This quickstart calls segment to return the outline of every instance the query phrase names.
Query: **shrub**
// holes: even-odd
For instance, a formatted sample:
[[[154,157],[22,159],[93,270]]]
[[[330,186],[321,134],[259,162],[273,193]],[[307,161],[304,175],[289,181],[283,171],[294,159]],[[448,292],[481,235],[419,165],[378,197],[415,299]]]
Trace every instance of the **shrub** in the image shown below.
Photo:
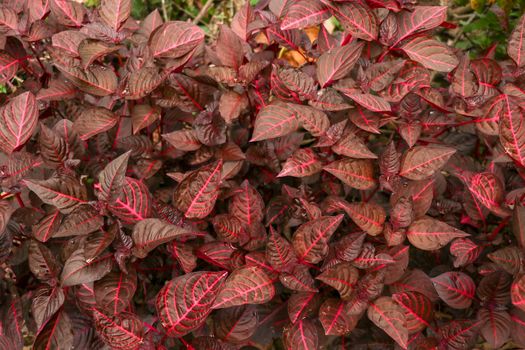
[[[434,29],[448,25],[445,6],[415,6],[413,1],[286,1],[272,0],[244,6],[209,44],[199,26],[179,21],[164,23],[156,10],[139,22],[130,18],[130,0],[105,0],[95,10],[67,0],[11,1],[0,7],[1,81],[6,87],[0,114],[0,149],[4,154],[0,175],[1,349],[18,349],[33,343],[35,349],[155,349],[350,348],[470,349],[483,340],[496,349],[508,342],[525,346],[525,284],[524,269],[525,223],[525,127],[524,116],[525,19],[520,19],[509,40],[507,60],[495,61],[492,51],[478,59],[456,51],[431,36]],[[338,23],[332,33],[324,23],[333,16]]]

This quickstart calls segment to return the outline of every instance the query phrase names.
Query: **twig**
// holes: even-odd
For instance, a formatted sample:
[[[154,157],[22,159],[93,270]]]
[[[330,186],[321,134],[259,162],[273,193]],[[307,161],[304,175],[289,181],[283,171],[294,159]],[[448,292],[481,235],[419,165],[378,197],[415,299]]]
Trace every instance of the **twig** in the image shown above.
[[[464,28],[473,21],[476,17],[476,13],[475,12],[471,14],[470,15],[467,20],[461,27],[457,34],[456,34],[452,44],[454,47],[464,33]]]
[[[197,15],[192,22],[193,24],[197,24],[201,21],[213,4],[213,0],[208,0],[204,6],[201,9]]]
[[[161,5],[164,21],[166,22],[168,21],[168,17],[166,4],[165,0],[161,0]]]

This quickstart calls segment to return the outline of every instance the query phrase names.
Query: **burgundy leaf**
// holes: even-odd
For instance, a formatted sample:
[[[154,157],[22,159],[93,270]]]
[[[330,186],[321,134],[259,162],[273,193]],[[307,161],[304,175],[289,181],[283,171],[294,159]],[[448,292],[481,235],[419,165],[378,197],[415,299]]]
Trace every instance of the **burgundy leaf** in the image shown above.
[[[305,177],[310,176],[319,172],[322,170],[322,165],[314,152],[311,148],[306,148],[304,149],[299,149],[285,162],[281,171],[277,176],[278,177],[290,176],[297,177]]]
[[[351,187],[363,190],[370,189],[374,187],[376,183],[373,173],[373,165],[369,160],[349,159],[344,159],[330,163],[322,168],[339,179],[344,183]]]
[[[56,231],[52,233],[52,237],[63,237],[81,235],[85,235],[96,231],[103,226],[104,222],[103,218],[92,206],[86,205],[81,205],[68,215],[64,219]]]
[[[243,223],[236,217],[230,214],[220,214],[215,216],[212,220],[213,227],[217,235],[221,240],[226,242],[235,243],[239,242],[242,244],[246,243],[246,242],[249,237],[243,226]]]
[[[323,259],[328,253],[328,241],[336,230],[343,219],[343,215],[337,215],[339,216],[327,217],[323,217],[319,219],[307,222],[299,227],[296,231],[293,237],[293,247],[300,261],[304,261],[312,263],[317,263]]]
[[[411,244],[420,249],[425,250],[435,250],[443,247],[455,238],[460,238],[468,236],[468,234],[445,223],[428,217],[425,217],[412,223],[407,230],[407,236]]]
[[[72,323],[70,318],[63,308],[59,310],[39,331],[33,343],[33,349],[43,350],[62,347],[71,348],[73,345],[73,336]],[[61,0],[54,0],[59,1]]]
[[[6,53],[0,51],[0,83],[4,84],[8,81],[10,81],[17,72],[19,65],[19,61]]]
[[[389,297],[381,297],[370,304],[367,314],[369,319],[377,326],[383,330],[403,348],[406,349],[408,345],[408,332],[406,316],[402,308]]]
[[[233,343],[242,343],[250,339],[252,335],[256,332],[258,324],[258,314],[254,306],[246,305],[222,309],[218,310],[215,315],[213,326],[214,333],[216,337],[226,342]]]
[[[298,129],[299,125],[299,121],[295,115],[294,111],[289,109],[285,104],[279,103],[273,103],[262,108],[257,115],[251,142],[265,140],[287,135]]]
[[[421,64],[425,67],[431,69],[442,72],[450,72],[458,65],[459,61],[450,49],[445,45],[434,39],[423,37],[417,37],[412,40],[401,47],[404,52],[413,60]]]
[[[331,298],[324,301],[319,311],[319,318],[326,335],[338,335],[342,336],[351,332],[355,327],[360,318],[359,316],[348,314],[347,310],[347,304],[343,301]]]
[[[173,197],[174,203],[177,208],[184,213],[187,218],[204,218],[212,211],[219,193],[220,178],[223,161],[219,160],[192,172],[181,181],[175,190]]]
[[[322,88],[325,87],[338,80],[345,77],[350,72],[360,56],[364,46],[363,42],[353,42],[349,44],[341,47],[335,48],[323,54],[319,59],[317,65],[317,78]]]
[[[455,268],[464,266],[472,263],[476,261],[480,255],[483,250],[484,249],[473,242],[473,241],[467,238],[456,238],[452,243],[450,247],[450,252],[454,257],[454,264]]]
[[[206,319],[209,314],[212,310],[212,305],[226,277],[227,273],[223,272],[211,272],[202,271],[187,274],[176,278],[168,282],[159,292],[156,299],[156,304],[157,312],[166,331],[169,336],[181,336],[186,334],[199,327]]]
[[[112,348],[129,349],[137,349],[143,342],[143,326],[142,322],[137,315],[130,313],[122,313],[118,315],[109,316],[94,307],[93,312],[97,332],[103,341]]]
[[[117,272],[112,272],[108,274],[101,279],[95,282],[94,287],[94,291],[97,304],[101,311],[104,311],[106,315],[116,315],[127,309],[135,293],[137,286],[137,276],[134,270],[130,270],[127,274],[121,271]]]
[[[35,276],[37,278],[42,281],[47,281],[52,284],[53,282],[58,280],[61,268],[61,264],[57,260],[51,250],[44,245],[36,241],[32,240],[29,245],[29,254],[28,261],[30,270]]]
[[[461,272],[446,272],[432,279],[432,281],[440,298],[451,307],[458,309],[465,309],[470,307],[475,295],[475,283],[469,276]]]
[[[56,177],[45,180],[26,180],[25,183],[30,190],[36,193],[41,200],[46,203],[54,206],[64,214],[68,214],[75,210],[79,206],[86,203],[87,195],[85,187],[77,183],[74,178],[68,177],[60,178]]]
[[[456,149],[448,147],[433,145],[426,146],[415,146],[404,153],[401,163],[400,175],[412,180],[423,180],[433,175],[438,170],[443,167],[452,155],[456,153]]]
[[[480,333],[491,346],[496,349],[501,348],[506,343],[510,336],[511,332],[511,317],[507,311],[503,311],[487,309],[480,309],[478,313],[478,317],[482,322]]]
[[[275,289],[272,280],[258,267],[253,266],[251,267],[246,267],[235,270],[228,278],[219,292],[213,304],[213,309],[220,309],[228,307],[249,304],[261,304],[269,301],[275,296]]]
[[[300,0],[290,5],[287,9],[286,13],[281,23],[281,30],[296,29],[301,29],[318,25],[331,16],[329,9],[320,2],[312,2],[308,0]]]
[[[319,275],[315,278],[330,286],[337,290],[343,300],[348,300],[352,293],[359,277],[359,271],[349,263],[343,262],[325,270]]]
[[[510,97],[504,93],[501,98],[504,103],[503,113],[501,115],[499,122],[500,133],[499,134],[500,141],[506,153],[522,166],[525,166],[525,127],[523,124],[522,111]]]
[[[232,198],[229,207],[229,212],[236,217],[243,223],[249,226],[257,222],[262,222],[264,215],[264,202],[259,192],[250,184],[248,180],[245,180],[241,185]]]
[[[314,108],[302,105],[290,104],[289,106],[295,111],[296,115],[301,125],[314,136],[321,136],[327,131],[330,126],[330,121],[325,113]]]
[[[123,221],[129,223],[135,223],[151,216],[152,206],[152,199],[147,187],[143,182],[126,176],[122,187],[120,197],[110,204],[109,209],[112,213]]]
[[[118,31],[123,23],[129,18],[131,11],[131,0],[103,0],[100,7],[99,13],[102,20],[116,31]]]
[[[62,287],[56,286],[52,287],[48,286],[43,286],[36,290],[35,294],[32,300],[31,311],[34,316],[38,330],[58,311],[64,303],[65,297]]]
[[[83,141],[87,140],[98,134],[105,132],[114,127],[118,121],[118,117],[112,112],[104,108],[98,107],[95,107],[84,110],[81,114],[78,119],[76,119],[73,125],[73,129]]]
[[[525,31],[525,16],[521,16],[513,31],[512,32],[508,41],[507,50],[508,55],[513,59],[516,63],[518,67],[523,67],[525,64],[525,45],[524,41]]]
[[[184,227],[169,224],[159,219],[145,219],[138,222],[134,227],[132,237],[134,243],[133,254],[140,258],[146,257],[148,253],[160,245],[168,242],[176,238],[183,237],[188,237],[196,232],[189,226],[182,226]]]
[[[291,244],[284,238],[280,235],[270,226],[270,234],[268,238],[268,242],[266,248],[266,258],[269,263],[272,267],[278,271],[289,271],[291,267],[295,264],[297,259],[295,253]]]
[[[361,229],[369,234],[374,236],[380,234],[383,230],[383,226],[386,218],[386,214],[383,208],[377,204],[371,203],[359,202],[361,203],[349,203],[343,208],[350,217]]]
[[[314,292],[300,292],[291,295],[288,301],[287,307],[289,316],[292,323],[295,323],[299,320],[307,317],[315,312],[319,308],[321,300],[318,293]]]
[[[413,35],[419,33],[430,30],[438,26],[446,20],[447,12],[447,7],[443,6],[418,6],[412,11],[402,11],[398,17],[399,29],[395,43],[390,46],[394,46]]]
[[[299,321],[284,329],[283,334],[283,342],[286,350],[296,349],[299,350],[311,350],[318,349],[318,331],[315,325],[312,321],[308,320],[299,320]]]
[[[132,122],[133,126],[133,133],[136,134],[141,130],[149,126],[161,118],[161,112],[160,108],[146,104],[140,105],[135,105],[131,113]]]
[[[344,28],[348,30],[353,36],[369,41],[377,40],[378,34],[378,20],[373,11],[364,3],[352,2],[347,2],[335,3],[322,0],[322,2],[328,5],[333,15],[340,21]]]
[[[163,24],[156,29],[152,34],[149,41],[149,46],[154,57],[163,58],[178,58],[190,52],[203,42],[204,38],[204,34],[200,28],[192,24],[180,21],[172,21]]]
[[[51,0],[51,13],[55,16],[59,23],[66,26],[75,27],[81,27],[85,13],[85,8],[79,3],[73,1],[67,0]]]
[[[128,151],[111,162],[99,173],[99,179],[100,193],[98,197],[100,200],[113,201],[120,196],[121,190],[125,180],[126,171],[130,155],[130,152]]]
[[[392,300],[396,302],[403,310],[407,323],[407,328],[410,334],[418,332],[429,326],[433,316],[433,306],[431,301],[425,295],[415,292],[403,292],[392,295]]]
[[[97,281],[110,272],[113,265],[112,254],[106,254],[94,259],[86,259],[83,248],[79,248],[73,252],[71,256],[65,261],[61,276],[61,280],[62,286],[70,286]]]
[[[37,125],[38,119],[38,110],[35,96],[30,92],[26,92],[13,98],[5,105],[0,108],[0,150],[10,155],[15,150],[21,147],[32,135]]]
[[[382,98],[371,94],[351,94],[347,96],[353,100],[353,101],[367,109],[373,112],[387,112],[391,111],[391,107],[389,103]]]
[[[373,152],[369,150],[363,141],[354,133],[350,132],[345,136],[338,140],[336,144],[332,146],[332,150],[336,153],[350,158],[369,159],[376,159],[377,157]]]

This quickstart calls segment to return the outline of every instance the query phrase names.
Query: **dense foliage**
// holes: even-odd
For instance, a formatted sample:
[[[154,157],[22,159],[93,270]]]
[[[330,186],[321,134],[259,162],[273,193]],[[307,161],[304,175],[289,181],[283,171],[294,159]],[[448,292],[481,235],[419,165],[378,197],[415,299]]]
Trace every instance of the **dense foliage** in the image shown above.
[[[0,349],[18,349],[32,344],[35,349],[394,349],[470,349],[483,342],[492,348],[525,346],[525,77],[525,16],[519,19],[510,37],[504,59],[496,61],[494,48],[477,58],[453,49],[431,36],[438,27],[448,27],[446,6],[418,6],[407,0],[269,0],[245,5],[228,26],[221,26],[217,40],[209,43],[200,27],[183,21],[164,22],[156,10],[140,22],[130,18],[132,0],[104,0],[95,9],[67,0],[5,0],[0,8],[0,82],[7,87],[0,106]],[[341,31],[322,24],[334,16]]]

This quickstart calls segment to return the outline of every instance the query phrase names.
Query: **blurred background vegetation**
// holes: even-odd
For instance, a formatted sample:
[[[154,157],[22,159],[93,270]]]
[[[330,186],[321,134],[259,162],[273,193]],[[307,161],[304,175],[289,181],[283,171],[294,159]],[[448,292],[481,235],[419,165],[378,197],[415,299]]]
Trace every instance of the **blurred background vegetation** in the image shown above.
[[[438,34],[443,40],[459,49],[468,51],[472,57],[478,57],[484,55],[491,47],[495,49],[496,58],[504,58],[506,54],[506,40],[515,25],[517,20],[523,13],[525,9],[525,0],[419,0],[419,4],[432,5],[445,5],[449,7],[449,21],[458,25],[457,28],[444,29]],[[196,20],[209,37],[217,34],[220,24],[230,22],[232,17],[245,1],[250,1],[253,5],[262,0],[133,0],[133,17],[137,19],[143,18],[154,9],[158,9],[165,20]],[[82,0],[89,6],[97,6],[101,0]]]

